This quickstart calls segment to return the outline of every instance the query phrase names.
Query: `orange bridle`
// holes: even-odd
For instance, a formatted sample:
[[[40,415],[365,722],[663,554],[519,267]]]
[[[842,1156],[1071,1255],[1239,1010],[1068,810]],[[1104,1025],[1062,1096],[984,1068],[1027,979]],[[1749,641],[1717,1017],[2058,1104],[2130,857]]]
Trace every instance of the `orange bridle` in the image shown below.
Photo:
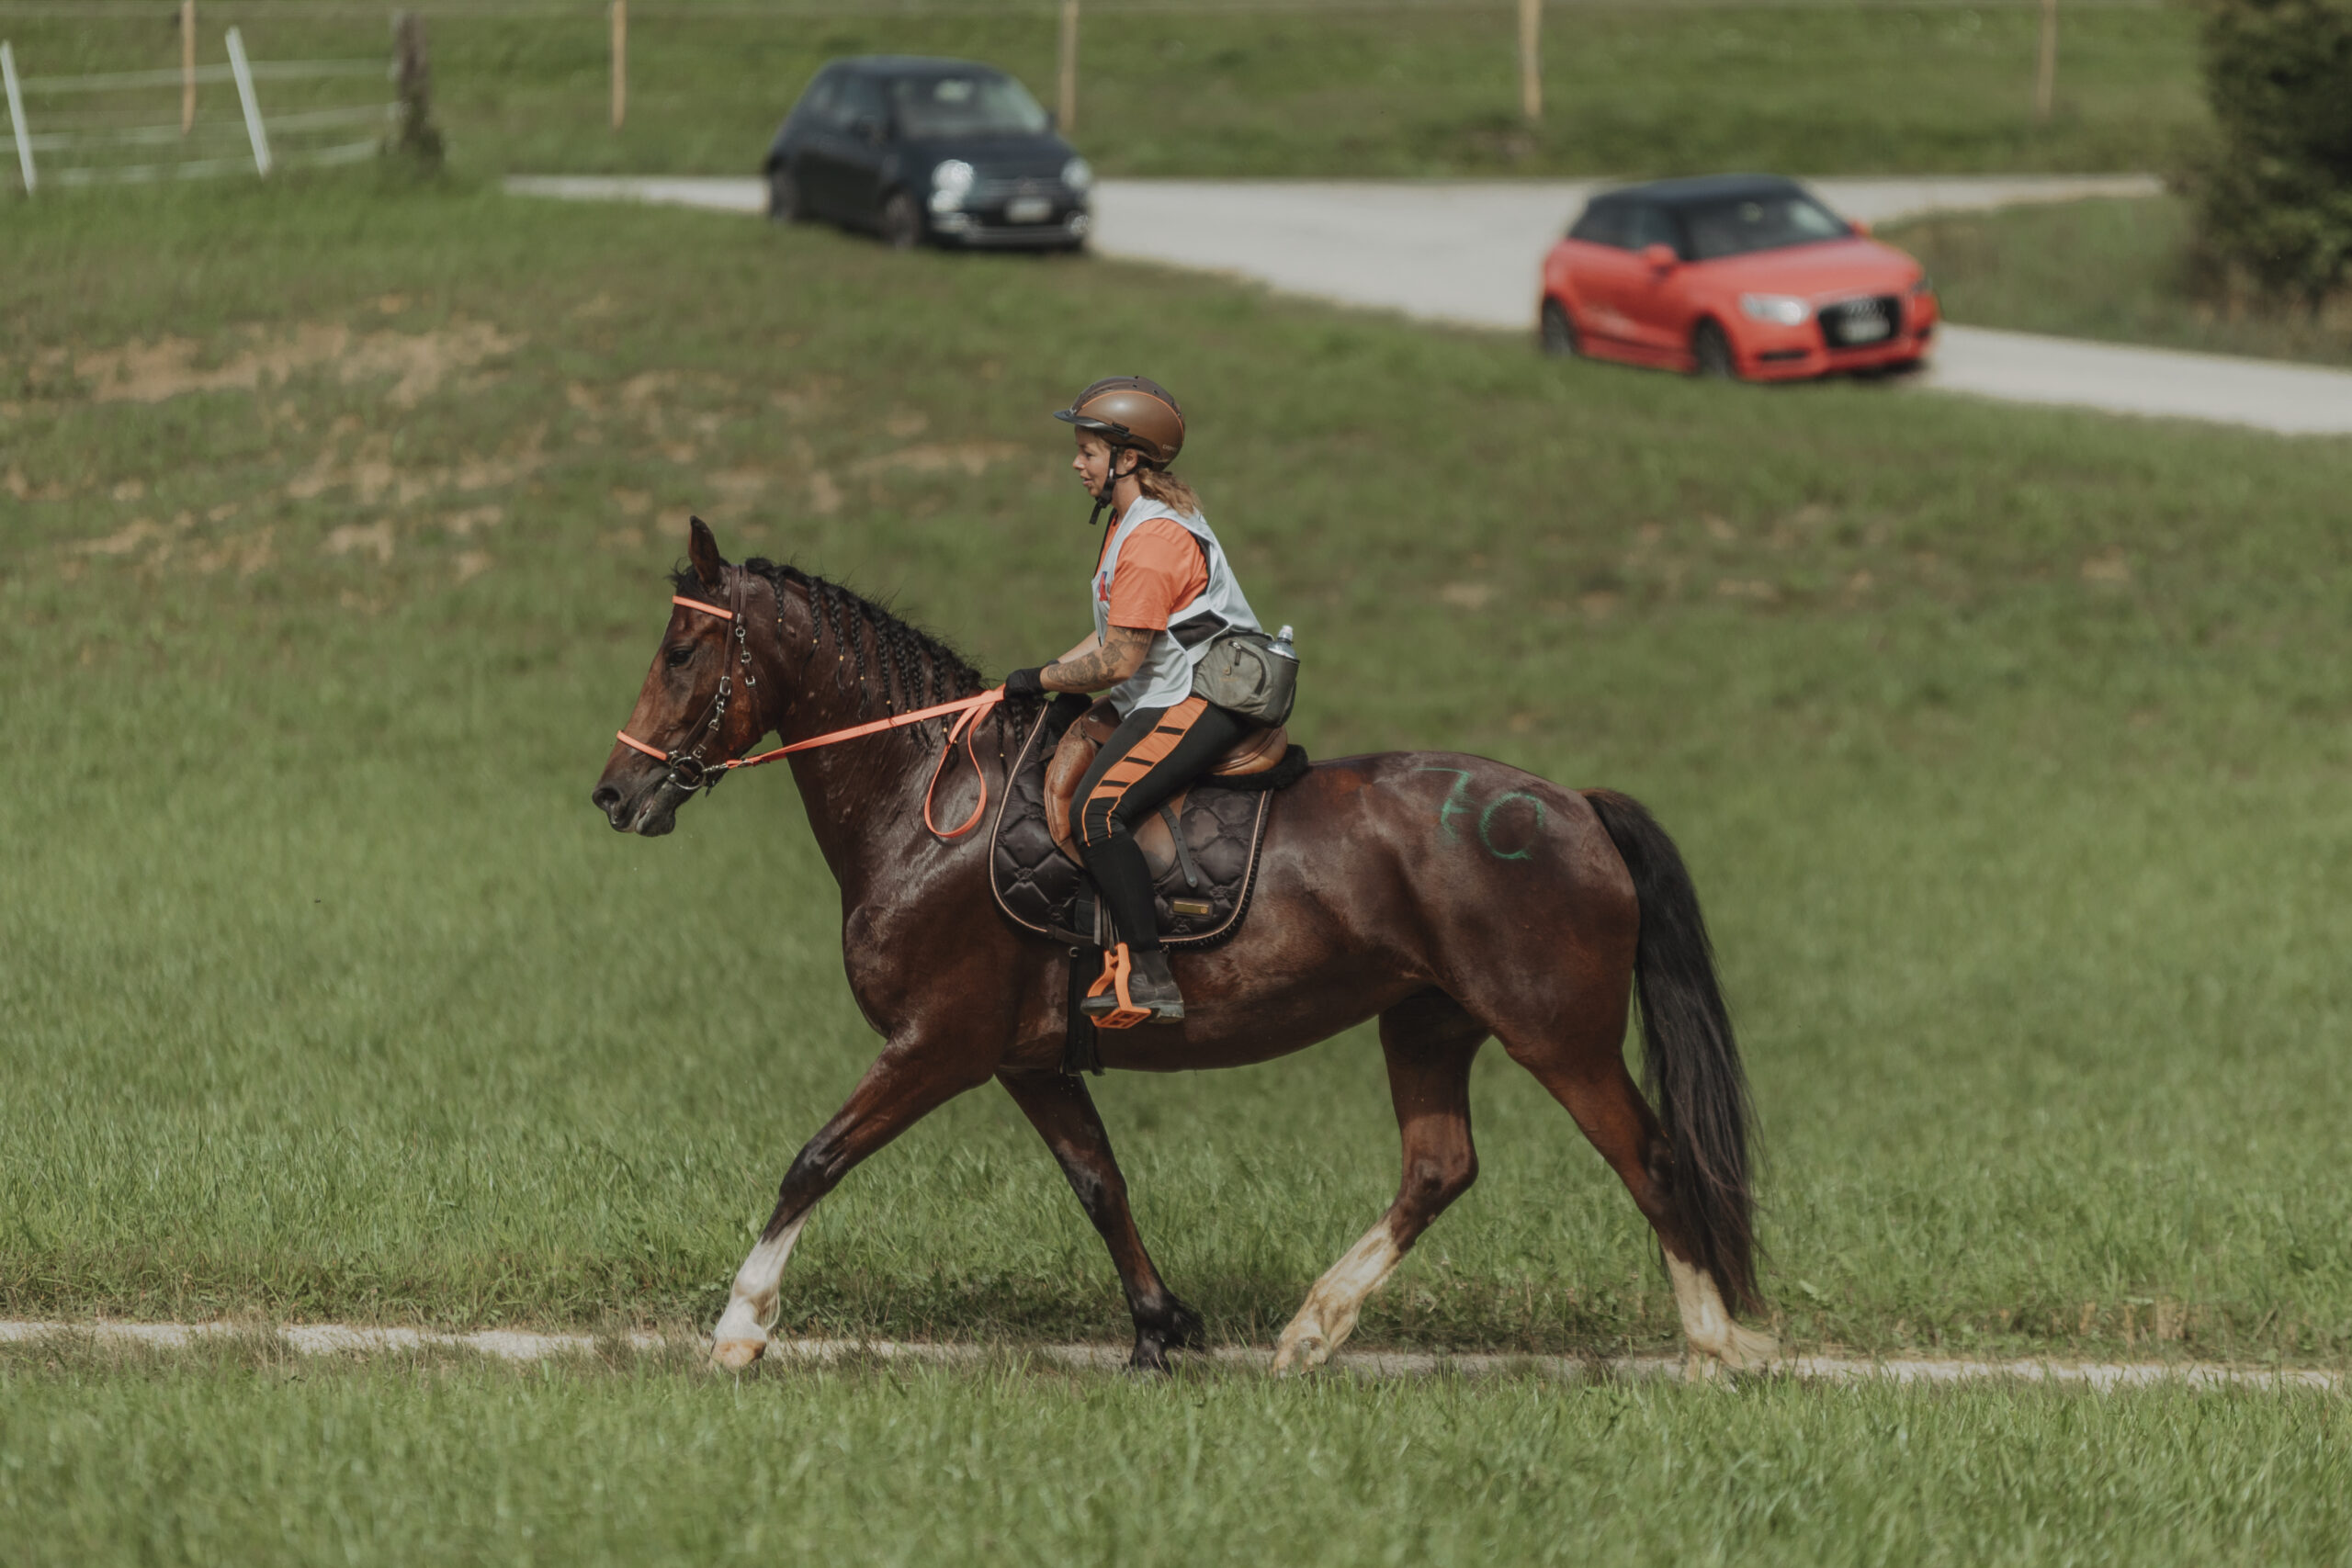
[[[978,720],[1005,696],[1001,688],[786,744],[756,756],[704,762],[702,752],[720,729],[732,693],[731,671],[723,667],[707,723],[692,751],[664,751],[621,730],[616,736],[623,745],[670,766],[672,779],[687,790],[714,785],[718,777],[735,770],[760,766],[792,754],[951,715],[959,716],[951,727],[925,795],[923,818],[926,828],[943,840],[954,840],[977,826],[988,805],[988,781],[972,745]],[[946,760],[960,738],[980,786],[980,798],[966,820],[952,829],[942,829],[933,821],[933,798]],[[746,688],[756,687],[758,678],[751,672],[747,628],[737,591],[730,591],[730,609],[673,594],[673,604],[729,622]]]

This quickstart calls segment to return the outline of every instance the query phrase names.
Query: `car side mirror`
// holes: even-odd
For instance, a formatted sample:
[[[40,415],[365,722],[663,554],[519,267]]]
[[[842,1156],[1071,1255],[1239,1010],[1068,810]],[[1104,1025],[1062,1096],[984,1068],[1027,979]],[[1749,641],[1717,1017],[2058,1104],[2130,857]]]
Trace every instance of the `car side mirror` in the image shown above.
[[[865,141],[877,144],[883,141],[883,127],[880,121],[869,117],[860,117],[852,123],[851,133],[854,138]]]
[[[1045,113],[1046,127],[1048,131],[1058,131],[1058,115],[1057,110],[1047,109]]]
[[[1869,238],[1871,232],[1871,226],[1866,220],[1855,220],[1849,221],[1849,228],[1851,234],[1859,238]]]
[[[1669,272],[1679,265],[1679,260],[1673,247],[1663,243],[1654,243],[1644,247],[1640,253],[1641,259],[1653,270],[1659,273]]]

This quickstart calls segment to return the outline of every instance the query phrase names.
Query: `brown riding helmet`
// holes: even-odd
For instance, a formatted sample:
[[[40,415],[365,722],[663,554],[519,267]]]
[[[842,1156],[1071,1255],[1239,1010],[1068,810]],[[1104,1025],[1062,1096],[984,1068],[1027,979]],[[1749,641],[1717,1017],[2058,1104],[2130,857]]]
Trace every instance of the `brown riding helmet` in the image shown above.
[[[1185,431],[1183,414],[1172,395],[1157,383],[1138,376],[1102,378],[1086,388],[1067,410],[1057,412],[1054,417],[1101,436],[1113,446],[1135,449],[1145,461],[1161,468],[1173,462],[1182,446]]]

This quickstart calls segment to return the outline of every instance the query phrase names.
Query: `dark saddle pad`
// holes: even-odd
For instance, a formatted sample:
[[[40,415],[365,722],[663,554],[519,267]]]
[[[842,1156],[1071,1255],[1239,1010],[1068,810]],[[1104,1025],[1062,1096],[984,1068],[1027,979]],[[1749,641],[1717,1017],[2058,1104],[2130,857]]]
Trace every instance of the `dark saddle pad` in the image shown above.
[[[1200,885],[1189,886],[1182,856],[1157,876],[1155,905],[1161,940],[1171,949],[1201,949],[1231,940],[1249,907],[1274,792],[1303,776],[1309,765],[1304,749],[1295,745],[1275,769],[1229,781],[1203,779],[1192,786],[1178,826]],[[1043,711],[1017,755],[993,830],[990,859],[992,889],[998,904],[1015,923],[1041,935],[1086,947],[1102,946],[1091,879],[1055,846],[1045,810],[1045,769],[1064,733],[1088,707],[1086,700],[1065,697]]]

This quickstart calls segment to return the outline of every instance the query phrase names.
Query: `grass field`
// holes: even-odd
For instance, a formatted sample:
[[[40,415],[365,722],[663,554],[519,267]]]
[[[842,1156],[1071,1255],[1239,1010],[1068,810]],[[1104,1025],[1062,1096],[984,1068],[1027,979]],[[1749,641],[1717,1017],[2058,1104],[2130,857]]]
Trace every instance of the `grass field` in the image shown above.
[[[2341,1397],[2155,1391],[2093,1397],[2002,1387],[1952,1390],[1557,1386],[1518,1381],[1407,1387],[1192,1374],[1151,1384],[1042,1374],[1012,1361],[979,1373],[772,1371],[740,1384],[673,1367],[502,1369],[442,1359],[356,1368],[236,1350],[128,1364],[67,1348],[0,1349],[0,1529],[12,1564],[116,1562],[708,1563],[742,1562],[1135,1563],[1261,1562],[1924,1564],[2340,1562],[2352,1549],[2352,1410]]]
[[[1000,670],[1069,643],[1088,539],[1046,410],[1109,363],[1145,366],[1182,390],[1197,429],[1186,458],[1264,612],[1298,624],[1310,673],[1298,728],[1313,752],[1454,746],[1645,796],[1682,840],[1707,900],[1763,1109],[1773,1315],[1792,1344],[2346,1359],[2352,1259],[2340,1162],[2351,710],[2342,680],[2351,447],[1834,386],[1774,394],[1540,358],[1517,340],[1434,332],[1109,264],[890,255],[840,236],[674,212],[570,209],[360,181],[43,202],[0,233],[0,623],[8,716],[0,998],[0,1314],[332,1316],[461,1323],[707,1322],[793,1149],[835,1106],[874,1049],[840,978],[837,903],[785,778],[755,775],[688,809],[673,839],[616,839],[583,798],[650,653],[685,507],[723,536],[887,592]],[[1263,1341],[1389,1196],[1396,1150],[1374,1047],[1363,1035],[1257,1070],[1100,1086],[1148,1236],[1221,1338]],[[1113,1277],[1042,1148],[993,1089],[957,1101],[861,1170],[816,1217],[786,1282],[788,1329],[1012,1338],[1119,1332]],[[1496,1053],[1475,1084],[1485,1174],[1365,1315],[1364,1341],[1577,1350],[1670,1344],[1673,1314],[1634,1210],[1559,1111]]]
[[[1125,175],[1418,175],[1558,173],[1641,175],[1761,166],[1795,174],[2134,169],[2165,165],[2179,140],[2207,124],[2194,62],[2194,14],[2181,6],[2068,4],[2056,111],[2046,124],[2032,115],[2039,14],[2031,5],[1553,6],[1544,28],[1546,118],[1532,131],[1519,119],[1514,7],[1485,0],[1433,0],[1368,8],[1089,11],[1076,141],[1104,173]],[[897,51],[983,58],[1005,65],[1054,101],[1056,8],[940,4],[910,14],[761,15],[754,7],[639,5],[630,28],[628,123],[611,131],[605,6],[452,8],[432,15],[436,94],[457,161],[474,171],[752,173],[784,113],[821,61],[842,53]],[[0,7],[23,71],[41,74],[176,67],[176,36],[149,10],[127,6],[116,21]],[[207,1],[202,13],[206,59],[220,58],[220,29],[238,23],[257,59],[368,56],[385,51],[382,18],[370,13]],[[238,132],[234,96],[209,88],[202,114],[233,143]],[[268,85],[271,108],[309,107],[324,89]],[[176,96],[161,89],[148,119],[175,118]],[[341,84],[329,98],[368,97],[366,84]]]
[[[1935,217],[1884,228],[1882,236],[1916,254],[1926,264],[1951,318],[1967,323],[2220,353],[2352,365],[2352,310],[2339,305],[2314,316],[2300,310],[2265,310],[2239,302],[2214,302],[2197,297],[2189,284],[2188,211],[2177,198],[2103,200]]]

